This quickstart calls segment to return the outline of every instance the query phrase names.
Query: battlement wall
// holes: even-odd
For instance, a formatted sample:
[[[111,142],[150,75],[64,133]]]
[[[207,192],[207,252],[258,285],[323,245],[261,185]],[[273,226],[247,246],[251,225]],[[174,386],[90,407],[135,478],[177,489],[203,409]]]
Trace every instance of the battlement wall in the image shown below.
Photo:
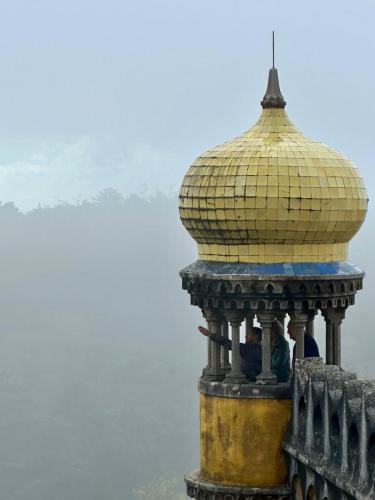
[[[292,385],[293,403],[292,420],[283,445],[289,461],[289,479],[294,491],[294,498],[301,499],[333,500],[338,499],[375,499],[375,380],[369,381],[358,380],[355,374],[343,370],[337,366],[324,364],[321,359],[311,358],[302,360],[297,360]]]

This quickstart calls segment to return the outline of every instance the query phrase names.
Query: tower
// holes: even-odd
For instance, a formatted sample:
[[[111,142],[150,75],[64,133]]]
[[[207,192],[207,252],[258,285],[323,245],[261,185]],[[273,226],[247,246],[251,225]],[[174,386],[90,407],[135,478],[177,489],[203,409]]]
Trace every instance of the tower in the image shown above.
[[[192,304],[200,307],[211,333],[232,338],[231,356],[226,347],[207,339],[207,364],[199,381],[200,403],[200,469],[185,476],[188,495],[193,498],[209,500],[282,499],[291,498],[287,479],[287,464],[282,449],[282,443],[291,418],[292,400],[290,381],[278,382],[272,367],[271,327],[277,318],[283,325],[287,314],[292,319],[296,330],[295,359],[304,359],[305,333],[313,336],[315,314],[320,310],[326,320],[326,364],[341,366],[341,325],[348,307],[354,303],[356,292],[362,288],[363,272],[347,261],[349,241],[359,229],[366,215],[368,201],[365,185],[353,163],[334,150],[305,136],[294,127],[285,110],[286,103],[280,90],[277,68],[270,68],[266,93],[261,103],[263,110],[256,124],[242,135],[200,155],[187,172],[180,190],[180,217],[185,227],[198,244],[198,260],[181,271],[182,285],[190,295]],[[240,340],[240,326],[251,329],[255,316],[262,329],[262,370],[254,382],[247,380],[241,369]]]

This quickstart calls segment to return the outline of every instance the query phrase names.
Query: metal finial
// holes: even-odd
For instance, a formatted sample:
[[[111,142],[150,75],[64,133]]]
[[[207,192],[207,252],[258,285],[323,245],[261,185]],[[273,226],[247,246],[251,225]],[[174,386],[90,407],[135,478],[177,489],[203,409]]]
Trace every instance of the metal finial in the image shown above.
[[[274,29],[272,32],[272,49],[273,65],[269,72],[268,83],[266,93],[262,100],[261,104],[263,108],[285,108],[286,102],[284,99],[280,89],[277,70],[275,67],[275,52]]]

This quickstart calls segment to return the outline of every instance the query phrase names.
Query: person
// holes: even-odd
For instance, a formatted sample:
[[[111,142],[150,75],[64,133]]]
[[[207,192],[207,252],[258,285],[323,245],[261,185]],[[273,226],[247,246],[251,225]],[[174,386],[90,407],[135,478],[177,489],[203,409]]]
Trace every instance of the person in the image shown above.
[[[271,332],[271,370],[277,377],[277,382],[287,382],[289,378],[290,374],[290,352],[289,345],[283,334],[283,327],[281,323],[277,320],[272,323]]]
[[[304,358],[313,357],[319,357],[320,355],[318,346],[314,338],[310,335],[304,332]],[[291,319],[288,323],[287,329],[289,337],[296,342],[297,338],[295,325]],[[295,359],[296,355],[296,343],[293,348],[293,358],[292,365],[294,366]]]
[[[261,373],[262,367],[262,349],[261,345],[262,331],[259,327],[252,327],[247,333],[245,338],[246,343],[240,343],[241,367],[242,371],[250,381],[255,381],[257,376]],[[219,344],[231,350],[232,344],[231,340],[226,337],[212,333],[206,328],[202,326],[199,326],[199,331],[205,336],[209,337],[214,342]]]

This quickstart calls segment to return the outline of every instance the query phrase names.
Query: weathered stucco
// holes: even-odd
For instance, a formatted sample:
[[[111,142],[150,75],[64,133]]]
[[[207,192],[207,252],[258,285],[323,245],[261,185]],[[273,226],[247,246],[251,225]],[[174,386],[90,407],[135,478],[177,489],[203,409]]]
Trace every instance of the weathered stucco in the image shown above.
[[[292,403],[287,399],[247,399],[218,397],[201,394],[201,477],[216,483],[241,486],[274,486],[286,483],[287,479],[287,464],[281,446],[290,419]]]

